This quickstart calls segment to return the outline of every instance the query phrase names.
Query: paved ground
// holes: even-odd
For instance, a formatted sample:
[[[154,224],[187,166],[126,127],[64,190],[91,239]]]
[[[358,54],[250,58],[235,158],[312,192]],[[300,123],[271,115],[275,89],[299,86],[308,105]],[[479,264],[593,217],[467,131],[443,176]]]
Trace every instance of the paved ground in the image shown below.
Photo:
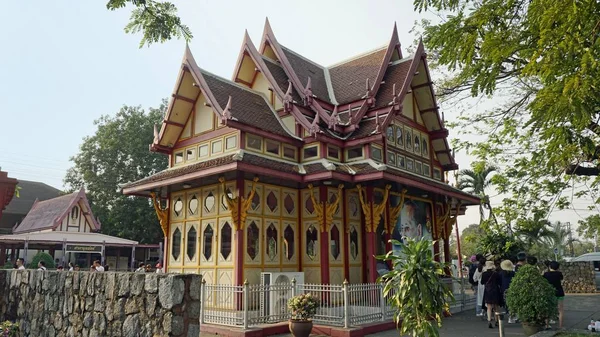
[[[564,327],[568,329],[586,329],[591,319],[600,320],[600,294],[586,294],[576,295],[574,294],[565,296],[565,318]],[[469,310],[444,319],[442,327],[439,334],[444,337],[495,337],[499,336],[499,332],[497,328],[493,329],[489,329],[486,321],[474,315],[474,310]],[[509,337],[524,336],[521,325],[519,324],[505,324],[504,336]],[[399,333],[395,330],[391,330],[367,336],[371,337],[399,337]],[[200,337],[213,337],[216,335],[202,333]],[[292,336],[290,334],[276,336],[283,337]]]
[[[572,329],[586,329],[591,319],[600,320],[600,294],[584,294],[580,295],[567,295],[565,299],[565,316],[564,327]],[[477,337],[500,336],[497,329],[489,329],[486,322],[475,316],[473,310],[459,313],[451,317],[444,319],[442,327],[439,334],[444,337]],[[505,336],[524,336],[521,325],[519,324],[505,324]],[[398,331],[387,331],[368,336],[375,337],[399,337]]]

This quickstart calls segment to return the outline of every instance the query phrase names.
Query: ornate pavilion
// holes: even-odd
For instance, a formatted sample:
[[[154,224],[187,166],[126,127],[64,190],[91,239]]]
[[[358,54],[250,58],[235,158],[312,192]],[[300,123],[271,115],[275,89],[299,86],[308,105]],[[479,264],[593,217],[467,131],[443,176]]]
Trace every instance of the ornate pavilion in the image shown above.
[[[259,283],[262,271],[303,271],[306,283],[340,284],[347,278],[351,283],[374,282],[385,263],[378,262],[374,256],[396,248],[389,243],[390,238],[425,236],[440,240],[433,248],[437,258],[449,261],[449,237],[457,217],[469,205],[479,204],[479,198],[448,185],[448,171],[459,169],[447,142],[448,133],[435,98],[423,45],[419,45],[413,55],[403,55],[395,26],[388,45],[326,67],[309,60],[279,43],[267,20],[259,48],[255,46],[246,32],[232,79],[225,79],[200,68],[187,47],[162,126],[155,128],[155,138],[149,149],[169,156],[170,168],[144,179],[121,186],[123,194],[152,197],[165,237],[165,264],[169,272],[201,273],[208,282],[223,284]]]

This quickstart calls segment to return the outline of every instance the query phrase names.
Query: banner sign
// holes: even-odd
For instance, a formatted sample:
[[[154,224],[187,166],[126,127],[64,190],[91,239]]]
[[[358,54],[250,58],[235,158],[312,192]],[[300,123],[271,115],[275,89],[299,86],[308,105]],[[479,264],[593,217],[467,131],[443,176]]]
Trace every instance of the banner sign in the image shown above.
[[[102,251],[102,246],[84,245],[69,245],[69,243],[66,247],[66,251],[70,252],[91,253],[101,253]]]

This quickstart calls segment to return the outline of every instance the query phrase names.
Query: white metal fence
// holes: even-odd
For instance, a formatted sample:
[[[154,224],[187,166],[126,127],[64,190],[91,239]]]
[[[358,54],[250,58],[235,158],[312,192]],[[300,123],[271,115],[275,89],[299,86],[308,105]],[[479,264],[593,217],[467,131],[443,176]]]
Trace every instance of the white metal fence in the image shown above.
[[[239,286],[211,284],[202,283],[201,292],[201,301],[202,305],[200,316],[201,323],[206,323],[238,327],[246,329],[252,326],[284,322],[290,318],[287,306],[288,300],[292,297],[300,294],[309,293],[320,299],[320,305],[313,320],[316,324],[345,327],[356,326],[375,322],[388,321],[393,318],[394,310],[383,294],[383,287],[382,283],[329,285],[313,284],[297,284],[293,281],[287,284],[259,285],[246,284]],[[452,285],[455,299],[450,309],[452,313],[466,310],[474,301],[473,296],[468,294],[464,281],[454,280],[447,285]]]

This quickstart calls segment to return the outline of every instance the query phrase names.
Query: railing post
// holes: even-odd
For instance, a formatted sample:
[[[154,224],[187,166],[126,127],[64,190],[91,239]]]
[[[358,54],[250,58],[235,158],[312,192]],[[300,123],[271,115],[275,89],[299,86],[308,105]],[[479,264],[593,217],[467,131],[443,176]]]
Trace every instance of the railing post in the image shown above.
[[[380,304],[382,316],[381,317],[381,321],[385,321],[386,317],[386,306],[385,299],[383,291],[383,284],[381,283],[377,283],[378,288],[380,296]]]
[[[343,295],[344,315],[344,328],[349,328],[350,315],[349,314],[349,290],[348,288],[349,284],[347,280],[344,280],[343,285]]]
[[[292,286],[292,297],[295,297],[297,295],[296,284],[297,282],[295,278],[293,278],[291,282]]]
[[[201,307],[200,312],[200,323],[201,325],[205,323],[205,318],[204,320],[205,315],[206,305],[206,281],[203,277],[200,289],[200,298],[201,304],[200,302]]]
[[[249,283],[247,279],[246,279],[243,285],[243,328],[244,330],[248,329],[248,308],[249,288]]]

